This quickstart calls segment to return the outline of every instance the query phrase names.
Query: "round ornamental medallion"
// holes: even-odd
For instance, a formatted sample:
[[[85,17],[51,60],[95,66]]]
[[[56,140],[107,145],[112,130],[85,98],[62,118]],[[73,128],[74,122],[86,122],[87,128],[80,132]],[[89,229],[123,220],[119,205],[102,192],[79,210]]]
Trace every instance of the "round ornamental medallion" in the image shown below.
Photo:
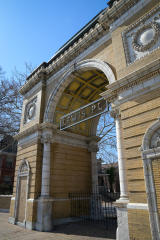
[[[142,25],[136,32],[133,36],[132,41],[132,45],[135,51],[142,52],[147,50],[153,46],[157,41],[159,36],[160,30],[159,32],[159,27],[158,23],[154,22],[149,22],[147,23]]]
[[[28,119],[30,119],[34,116],[35,110],[35,103],[31,103],[28,108],[27,115]]]

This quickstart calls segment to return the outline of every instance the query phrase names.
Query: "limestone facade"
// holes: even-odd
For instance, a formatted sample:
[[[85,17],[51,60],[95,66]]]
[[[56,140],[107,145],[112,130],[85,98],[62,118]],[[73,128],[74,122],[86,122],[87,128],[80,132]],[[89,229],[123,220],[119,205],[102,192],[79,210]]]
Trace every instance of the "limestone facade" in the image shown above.
[[[107,8],[101,12],[92,27],[75,41],[72,37],[70,45],[66,44],[48,63],[42,63],[27,79],[26,83],[19,91],[24,97],[21,125],[19,134],[15,136],[19,143],[16,167],[16,175],[13,196],[11,200],[10,215],[9,221],[14,224],[16,223],[30,229],[35,229],[41,231],[49,231],[54,223],[63,222],[70,218],[70,204],[68,192],[96,185],[98,180],[97,173],[96,153],[98,149],[98,143],[99,139],[96,135],[96,128],[99,116],[82,124],[64,131],[59,130],[59,119],[66,114],[96,99],[99,95],[111,104],[111,116],[115,118],[116,126],[121,197],[116,203],[118,220],[117,239],[160,239],[159,210],[159,187],[158,183],[159,169],[159,150],[160,80],[160,6],[158,0],[121,0],[114,2],[111,8]],[[27,166],[21,174],[20,168],[26,160]],[[23,204],[25,211],[22,215],[19,203]],[[21,192],[21,187],[24,183],[26,191]]]

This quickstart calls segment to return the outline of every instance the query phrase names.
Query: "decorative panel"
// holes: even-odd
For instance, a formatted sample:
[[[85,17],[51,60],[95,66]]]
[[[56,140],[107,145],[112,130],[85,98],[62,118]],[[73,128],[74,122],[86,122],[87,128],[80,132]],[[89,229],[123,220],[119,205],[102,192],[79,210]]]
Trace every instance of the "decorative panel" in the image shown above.
[[[132,25],[122,33],[122,35],[127,65],[128,65],[132,63],[149,54],[159,48],[160,48],[160,5],[154,9],[138,21]]]
[[[23,176],[25,177],[20,177],[19,187],[19,191],[18,208],[17,221],[23,223],[23,220],[25,220],[25,216],[26,202],[27,186],[27,176]]]
[[[24,123],[25,124],[29,122],[35,118],[36,114],[37,101],[37,97],[34,98],[27,103],[25,108]]]

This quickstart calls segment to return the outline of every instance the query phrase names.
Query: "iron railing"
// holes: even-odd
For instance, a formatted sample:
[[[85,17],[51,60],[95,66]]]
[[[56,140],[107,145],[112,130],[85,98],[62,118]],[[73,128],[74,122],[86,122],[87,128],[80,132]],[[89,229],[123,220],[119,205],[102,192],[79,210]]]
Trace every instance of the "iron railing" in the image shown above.
[[[110,228],[110,224],[118,225],[117,224],[117,214],[116,209],[113,203],[114,202],[120,197],[120,193],[118,192],[109,192],[106,187],[101,187],[97,186],[97,187],[88,188],[86,189],[70,193],[69,192],[69,197],[71,201],[71,217],[73,217],[80,220],[90,221],[98,223],[105,223],[107,226],[107,228]]]

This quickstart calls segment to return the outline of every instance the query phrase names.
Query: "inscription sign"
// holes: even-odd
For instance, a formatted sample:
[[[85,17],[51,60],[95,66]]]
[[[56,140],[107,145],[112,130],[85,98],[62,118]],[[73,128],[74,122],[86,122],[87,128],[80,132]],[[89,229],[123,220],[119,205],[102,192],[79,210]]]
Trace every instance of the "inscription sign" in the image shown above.
[[[109,109],[108,102],[103,98],[101,98],[97,100],[78,109],[60,118],[60,130],[63,130],[67,128],[71,127],[80,123],[86,121],[103,113],[109,111]]]

